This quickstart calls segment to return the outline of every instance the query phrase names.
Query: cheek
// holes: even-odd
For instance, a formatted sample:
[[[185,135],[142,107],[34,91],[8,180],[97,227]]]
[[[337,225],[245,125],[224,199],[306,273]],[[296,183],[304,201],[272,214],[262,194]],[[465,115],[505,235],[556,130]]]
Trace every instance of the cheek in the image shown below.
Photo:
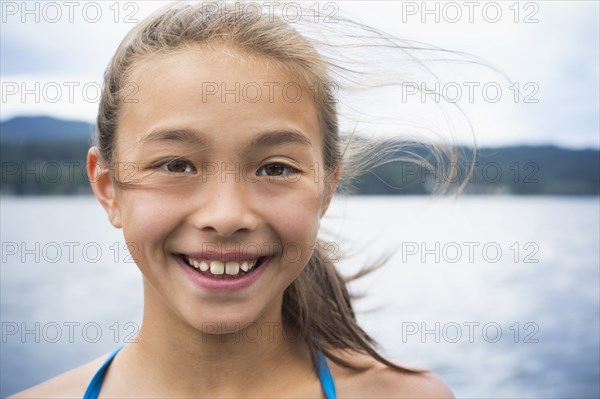
[[[319,214],[320,198],[318,194],[311,190],[299,191],[292,195],[287,196],[277,201],[272,201],[268,208],[270,223],[282,242],[285,258],[288,261],[297,262],[307,261],[312,253],[316,239],[319,227]]]
[[[137,247],[141,260],[145,258],[147,254],[162,250],[163,246],[162,244],[169,233],[173,229],[173,225],[177,222],[177,207],[171,206],[167,206],[169,202],[151,195],[146,195],[142,192],[133,190],[122,195],[121,213],[124,237],[127,242],[133,242]]]

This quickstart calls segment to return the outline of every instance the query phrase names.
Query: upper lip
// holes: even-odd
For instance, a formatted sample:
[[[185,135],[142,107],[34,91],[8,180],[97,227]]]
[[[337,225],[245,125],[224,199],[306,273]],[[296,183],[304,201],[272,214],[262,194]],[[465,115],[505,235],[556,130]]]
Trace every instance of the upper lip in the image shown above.
[[[208,252],[186,253],[182,253],[185,257],[196,259],[201,259],[209,261],[217,260],[223,262],[231,261],[235,261],[240,262],[250,260],[255,260],[265,255],[258,254],[254,253],[238,252],[214,252],[206,251]]]

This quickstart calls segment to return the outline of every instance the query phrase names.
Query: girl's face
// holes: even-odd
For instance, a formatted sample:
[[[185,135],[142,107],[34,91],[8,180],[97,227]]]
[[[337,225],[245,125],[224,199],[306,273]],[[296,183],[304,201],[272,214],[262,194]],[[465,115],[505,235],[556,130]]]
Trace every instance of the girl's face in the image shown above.
[[[117,179],[132,186],[115,185],[112,200],[106,203],[115,226],[122,227],[137,264],[145,277],[147,304],[177,317],[196,329],[208,332],[231,331],[262,320],[280,320],[282,293],[302,270],[312,254],[320,222],[329,202],[324,183],[322,139],[313,94],[282,68],[261,59],[247,56],[226,48],[215,49],[189,48],[168,55],[152,56],[136,65],[128,81],[136,91],[123,106],[116,136],[115,158]]]

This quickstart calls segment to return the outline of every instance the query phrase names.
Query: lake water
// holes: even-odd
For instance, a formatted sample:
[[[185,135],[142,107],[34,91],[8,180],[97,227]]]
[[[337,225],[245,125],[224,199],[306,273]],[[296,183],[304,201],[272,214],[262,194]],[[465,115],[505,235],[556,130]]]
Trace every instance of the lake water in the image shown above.
[[[356,303],[360,322],[379,342],[386,356],[403,362],[432,369],[443,378],[459,398],[596,398],[600,396],[600,248],[600,203],[598,198],[537,197],[464,197],[456,199],[421,197],[355,197],[336,200],[323,227],[327,229],[329,241],[344,240],[340,249],[352,257],[339,263],[340,271],[350,273],[391,248],[397,251],[383,268],[351,285],[352,291],[367,295]],[[2,397],[37,383],[108,352],[134,333],[141,318],[141,279],[134,263],[129,262],[120,231],[112,228],[99,204],[92,198],[1,198],[2,265],[0,271],[2,340],[0,356]]]

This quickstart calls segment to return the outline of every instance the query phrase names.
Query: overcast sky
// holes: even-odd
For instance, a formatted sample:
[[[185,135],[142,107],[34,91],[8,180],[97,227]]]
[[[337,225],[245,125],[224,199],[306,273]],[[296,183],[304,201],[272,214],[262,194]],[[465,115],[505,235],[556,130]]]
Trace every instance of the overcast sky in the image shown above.
[[[344,13],[398,36],[476,55],[508,77],[510,82],[489,68],[456,70],[456,75],[441,86],[449,96],[455,96],[457,87],[463,91],[458,104],[465,112],[473,126],[478,145],[483,146],[522,144],[554,144],[572,147],[600,147],[599,1],[572,1],[426,2],[397,1],[379,2],[354,1],[345,2],[321,2],[321,12]],[[5,120],[17,115],[45,115],[94,122],[97,105],[97,89],[107,63],[125,33],[139,20],[165,2],[24,2],[2,0],[1,54],[2,104],[0,119]],[[408,106],[403,110],[417,120],[426,120],[434,125],[436,116],[428,111],[414,111]],[[472,140],[469,132],[457,121],[455,136],[460,143]],[[366,109],[373,101],[357,98],[355,108]],[[468,100],[469,88],[464,82],[477,82],[472,102]],[[514,100],[514,84],[518,84],[523,97]],[[497,102],[492,101],[499,87],[501,95]],[[390,132],[388,125],[379,127],[377,131]],[[391,103],[381,96],[382,103]],[[483,87],[487,84],[488,91],[484,94]],[[57,86],[62,91],[57,98]]]

